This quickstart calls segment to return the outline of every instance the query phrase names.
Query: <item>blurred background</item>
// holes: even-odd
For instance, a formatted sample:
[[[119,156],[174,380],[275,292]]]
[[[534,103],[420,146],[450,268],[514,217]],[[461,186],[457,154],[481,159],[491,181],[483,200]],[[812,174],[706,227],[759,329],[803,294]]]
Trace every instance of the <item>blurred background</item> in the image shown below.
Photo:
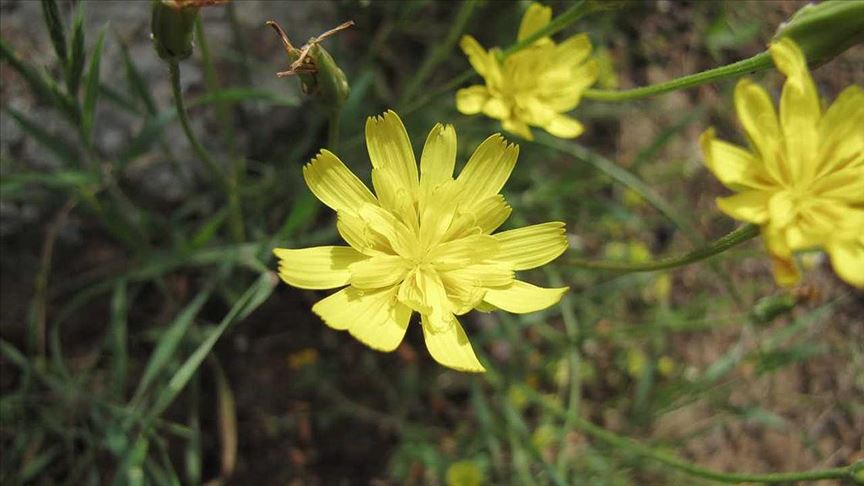
[[[202,8],[193,56],[179,65],[193,131],[218,165],[235,171],[242,225],[231,227],[225,191],[215,184],[179,125],[167,69],[150,42],[150,1],[57,1],[67,59],[86,52],[77,64],[59,60],[39,1],[1,0],[3,56],[0,74],[0,251],[0,448],[0,483],[18,484],[708,484],[649,457],[644,448],[720,471],[755,472],[790,471],[842,466],[864,458],[864,299],[834,276],[822,254],[807,255],[805,283],[788,292],[777,289],[759,240],[737,247],[718,259],[667,272],[619,275],[567,266],[567,255],[633,261],[681,254],[736,227],[715,208],[714,199],[726,191],[702,166],[696,139],[710,125],[722,138],[744,144],[732,106],[733,79],[626,104],[583,100],[574,113],[587,131],[564,151],[504,135],[521,145],[519,162],[504,193],[515,212],[503,229],[552,220],[566,221],[572,251],[553,264],[523,276],[533,283],[572,287],[561,305],[536,314],[471,313],[461,320],[490,373],[474,376],[445,369],[429,358],[416,322],[396,352],[381,354],[324,325],[309,309],[327,292],[303,291],[277,282],[271,248],[338,244],[334,214],[313,198],[302,181],[301,168],[327,141],[327,113],[320,100],[303,94],[296,79],[274,76],[289,65],[280,41],[264,21],[277,20],[297,45],[349,19],[357,25],[323,42],[347,76],[352,90],[341,115],[339,156],[368,183],[370,166],[362,133],[366,117],[394,108],[406,124],[417,154],[434,122],[455,124],[461,165],[484,137],[501,130],[496,121],[455,111],[454,89],[480,82],[479,77],[446,89],[469,65],[457,45],[460,35],[471,34],[486,47],[511,45],[528,2],[338,1],[242,1]],[[602,67],[597,89],[622,89],[660,82],[757,54],[803,1],[675,1],[626,1],[619,10],[589,14],[555,36],[556,40],[587,31]],[[864,81],[864,49],[859,45],[813,72],[821,94],[830,101],[846,86]],[[621,169],[637,176],[668,210],[661,214],[639,194],[643,189],[616,182]],[[753,76],[779,97],[782,76],[769,70]],[[591,424],[644,445],[604,439]],[[558,15],[573,3],[547,2]]]

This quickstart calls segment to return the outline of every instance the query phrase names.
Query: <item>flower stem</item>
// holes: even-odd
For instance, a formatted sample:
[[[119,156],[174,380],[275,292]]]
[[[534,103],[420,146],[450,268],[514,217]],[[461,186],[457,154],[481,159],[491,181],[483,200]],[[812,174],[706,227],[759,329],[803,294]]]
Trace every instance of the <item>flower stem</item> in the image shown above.
[[[180,79],[179,63],[175,61],[168,61],[169,67],[169,72],[177,115],[187,139],[198,157],[208,168],[217,183],[228,194],[229,216],[229,224],[233,238],[238,242],[244,240],[243,220],[239,200],[236,183],[227,177],[225,173],[201,144],[191,129],[183,97]]]
[[[726,78],[738,76],[767,69],[773,65],[768,52],[762,52],[749,58],[738,61],[734,63],[652,85],[626,90],[611,90],[589,89],[584,92],[584,98],[599,101],[617,102],[634,100],[700,85]]]
[[[759,227],[751,224],[746,224],[701,248],[681,256],[646,262],[637,262],[639,263],[595,260],[590,260],[574,258],[569,259],[567,263],[576,267],[624,272],[647,272],[683,266],[712,257],[753,238],[759,234]]]

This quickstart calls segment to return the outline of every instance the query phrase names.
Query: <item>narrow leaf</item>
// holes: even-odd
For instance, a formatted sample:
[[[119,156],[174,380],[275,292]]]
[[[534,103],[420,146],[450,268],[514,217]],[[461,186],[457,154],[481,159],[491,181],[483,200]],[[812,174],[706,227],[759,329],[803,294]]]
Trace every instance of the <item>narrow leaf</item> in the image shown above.
[[[64,28],[61,16],[55,0],[42,0],[41,4],[44,17],[55,51],[62,65],[66,66],[67,56],[66,42]]]
[[[162,334],[148,361],[134,396],[133,401],[139,400],[149,386],[168,363],[181,342],[189,327],[209,297],[211,290],[208,288],[198,294],[190,304],[186,306]]]
[[[247,316],[257,308],[272,292],[277,280],[270,271],[262,274],[235,303],[220,323],[189,357],[171,379],[146,415],[143,421],[145,426],[149,425],[154,419],[158,418],[184,388],[213,348],[218,340],[231,324]]]
[[[126,76],[130,92],[143,103],[148,114],[155,115],[157,112],[157,107],[150,91],[148,83],[144,79],[131,57],[128,47],[125,42],[120,39],[121,54],[123,59]]]
[[[20,127],[38,143],[54,154],[66,165],[72,166],[77,165],[78,156],[76,148],[58,136],[48,133],[38,124],[30,120],[23,114],[12,108],[7,106],[5,111],[17,122]]]
[[[109,335],[109,349],[111,350],[112,362],[111,366],[113,395],[122,398],[125,387],[128,364],[127,338],[128,332],[128,310],[127,283],[124,279],[115,285],[111,303],[111,327]]]
[[[105,29],[100,34],[100,35],[94,48],[88,71],[84,97],[82,128],[83,135],[86,142],[90,143],[93,124],[94,122],[95,108],[99,92],[100,64],[105,35]]]
[[[85,62],[85,37],[83,21],[84,20],[83,9],[84,2],[80,2],[77,7],[75,16],[73,21],[72,32],[70,43],[71,56],[66,67],[65,73],[68,91],[72,97],[77,98],[78,90],[80,86]]]

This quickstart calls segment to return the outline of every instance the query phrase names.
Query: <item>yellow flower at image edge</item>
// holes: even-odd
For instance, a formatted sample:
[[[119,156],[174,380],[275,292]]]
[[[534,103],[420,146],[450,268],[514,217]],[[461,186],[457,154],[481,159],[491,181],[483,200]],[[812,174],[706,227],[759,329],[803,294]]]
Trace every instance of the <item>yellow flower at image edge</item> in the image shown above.
[[[864,91],[856,84],[845,89],[824,113],[804,56],[793,40],[783,39],[770,46],[770,52],[776,66],[787,78],[782,91],[778,118],[768,92],[745,78],[735,88],[735,102],[738,116],[750,142],[751,151],[716,139],[713,129],[706,130],[700,140],[705,163],[718,179],[738,194],[718,199],[718,207],[733,218],[760,225],[766,246],[772,257],[775,277],[779,284],[786,286],[796,283],[800,277],[792,256],[796,251],[820,248],[826,250],[837,275],[856,287],[864,287]]]
[[[552,222],[491,234],[509,217],[511,209],[499,192],[512,172],[518,155],[518,146],[506,143],[499,134],[492,135],[480,144],[457,178],[453,179],[457,142],[454,127],[437,124],[428,135],[418,168],[406,130],[396,113],[389,111],[382,116],[368,119],[366,129],[367,148],[372,164],[373,193],[332,153],[325,149],[304,168],[304,179],[317,198],[337,212],[337,229],[349,246],[329,246],[301,249],[275,249],[281,278],[292,286],[308,289],[347,287],[315,304],[312,309],[329,327],[346,331],[365,344],[380,351],[393,351],[403,339],[413,311],[419,313],[426,346],[435,361],[460,371],[484,372],[457,317],[475,308],[497,308],[516,313],[534,312],[556,304],[568,288],[541,288],[516,279],[513,272],[542,266],[559,256],[567,247],[563,223]]]
[[[476,85],[457,91],[456,106],[461,113],[469,115],[482,113],[488,117],[501,120],[503,129],[529,140],[534,140],[529,126],[540,127],[556,137],[575,138],[584,131],[580,122],[564,114],[577,106],[584,91],[596,81],[598,74],[598,65],[595,59],[588,60],[592,47],[586,34],[579,34],[557,44],[548,37],[541,38],[531,45],[500,60],[501,52],[497,49],[486,51],[472,36],[463,36],[460,45],[472,66],[485,79],[485,85]],[[534,3],[527,9],[520,26],[517,38],[520,42],[547,25],[551,19],[551,8]]]

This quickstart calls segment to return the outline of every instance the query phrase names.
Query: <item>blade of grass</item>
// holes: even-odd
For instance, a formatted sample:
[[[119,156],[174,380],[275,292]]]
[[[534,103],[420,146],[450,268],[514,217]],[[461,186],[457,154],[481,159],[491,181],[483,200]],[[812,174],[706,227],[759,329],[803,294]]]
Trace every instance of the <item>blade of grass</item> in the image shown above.
[[[139,402],[153,381],[164,368],[176,351],[188,329],[199,312],[208,299],[212,291],[212,285],[201,291],[180,313],[162,334],[147,363],[132,400],[133,406]]]
[[[185,387],[219,339],[231,324],[247,316],[257,308],[270,295],[278,280],[271,272],[261,274],[258,278],[237,301],[219,324],[187,359],[164,388],[160,392],[152,406],[146,411],[142,422],[146,430],[154,419],[159,417]]]
[[[74,98],[77,98],[79,88],[81,83],[86,56],[85,49],[84,15],[83,12],[85,2],[79,2],[76,8],[76,12],[73,20],[72,33],[70,41],[70,47],[71,55],[65,69],[65,73],[68,93]]]
[[[129,302],[127,294],[128,290],[128,283],[123,279],[115,285],[111,301],[111,321],[109,335],[112,363],[110,367],[112,378],[111,382],[112,396],[122,398],[125,388],[128,365],[127,339],[128,333],[128,308]]]
[[[67,48],[63,21],[55,0],[42,0],[41,3],[43,15],[53,46],[61,65],[65,66],[67,63]]]
[[[38,124],[34,122],[13,108],[8,106],[4,109],[18,124],[21,129],[33,138],[38,143],[54,155],[67,166],[76,166],[79,159],[78,152],[76,148],[59,136],[51,134],[46,131]],[[4,185],[6,182],[6,176],[4,176]],[[15,176],[14,173],[9,176]]]
[[[117,35],[129,90],[134,96],[142,102],[147,113],[151,115],[156,115],[158,111],[148,84],[144,79],[131,57],[127,44]]]
[[[86,79],[81,127],[84,143],[89,147],[92,143],[92,130],[95,119],[95,110],[99,92],[99,86],[101,57],[106,33],[106,29],[102,29],[93,51]]]
[[[227,378],[217,359],[213,356],[209,361],[213,370],[217,388],[217,412],[221,451],[220,458],[220,474],[223,480],[227,480],[233,473],[236,466],[238,447],[237,416],[234,395]]]

